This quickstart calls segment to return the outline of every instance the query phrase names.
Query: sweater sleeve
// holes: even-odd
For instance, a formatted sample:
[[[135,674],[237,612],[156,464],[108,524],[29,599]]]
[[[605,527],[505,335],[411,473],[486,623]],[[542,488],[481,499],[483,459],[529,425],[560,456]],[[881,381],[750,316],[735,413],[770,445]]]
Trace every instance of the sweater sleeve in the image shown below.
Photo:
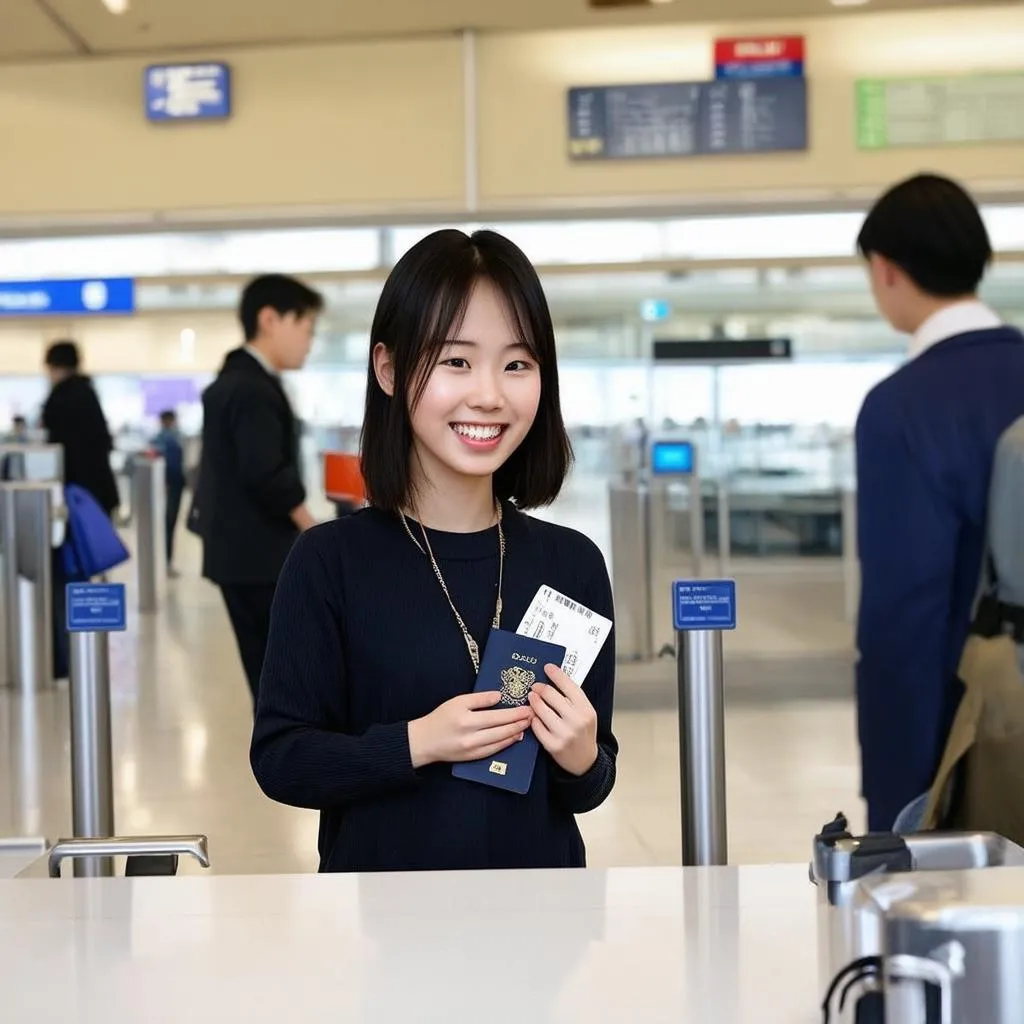
[[[572,775],[551,762],[551,798],[572,814],[586,813],[600,806],[610,793],[615,783],[618,742],[612,730],[615,672],[615,640],[614,625],[584,683],[584,691],[597,713],[598,723],[597,741],[598,755],[592,767],[582,776]],[[585,561],[590,568],[587,582],[580,591],[580,601],[594,611],[614,621],[613,601],[610,581],[603,557],[595,546]]]
[[[333,585],[317,540],[332,524],[311,530],[299,538],[283,570],[276,591],[250,751],[251,767],[261,788],[269,798],[290,805],[321,810],[414,783],[418,779],[411,761],[407,722],[374,725],[358,736],[346,732],[345,660],[340,625],[342,618],[340,588]]]
[[[947,684],[945,669],[960,522],[952,503],[927,476],[921,455],[914,452],[892,404],[869,396],[857,424],[858,542],[862,581],[857,633],[858,661],[856,668],[865,797],[870,801],[891,797],[896,808],[928,789],[944,742],[943,714]]]

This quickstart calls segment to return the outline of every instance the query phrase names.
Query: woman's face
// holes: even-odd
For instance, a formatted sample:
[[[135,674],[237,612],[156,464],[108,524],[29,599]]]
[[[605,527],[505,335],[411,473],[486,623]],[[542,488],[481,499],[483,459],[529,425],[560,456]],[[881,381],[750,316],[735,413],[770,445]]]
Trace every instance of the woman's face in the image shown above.
[[[472,293],[460,328],[440,353],[419,400],[410,413],[414,438],[414,464],[427,482],[437,485],[460,478],[483,478],[492,476],[521,444],[536,419],[541,393],[540,368],[518,337],[500,293],[487,280],[479,280]]]

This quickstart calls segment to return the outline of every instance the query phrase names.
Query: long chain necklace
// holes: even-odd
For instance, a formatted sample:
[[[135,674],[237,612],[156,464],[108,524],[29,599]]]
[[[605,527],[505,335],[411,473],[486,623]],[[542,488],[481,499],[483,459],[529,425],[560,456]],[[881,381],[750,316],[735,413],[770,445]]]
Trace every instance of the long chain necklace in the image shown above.
[[[407,534],[423,555],[429,557],[435,574],[461,630],[468,651],[476,672],[480,671],[480,657],[479,646],[467,628],[453,601],[429,542],[426,531],[421,521],[419,523],[425,546],[421,545],[412,532],[404,513],[399,509],[400,517]],[[505,558],[505,540],[502,523],[502,508],[500,502],[496,500],[495,505],[499,542],[499,568],[498,587],[495,612],[492,622],[492,628],[499,629],[502,610],[503,567]]]

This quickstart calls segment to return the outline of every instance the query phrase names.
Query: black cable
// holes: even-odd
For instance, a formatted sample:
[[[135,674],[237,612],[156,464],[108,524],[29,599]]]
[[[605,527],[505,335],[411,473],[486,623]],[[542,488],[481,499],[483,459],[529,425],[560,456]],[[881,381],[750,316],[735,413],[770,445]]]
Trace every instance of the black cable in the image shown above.
[[[850,988],[853,984],[867,976],[880,973],[882,968],[882,957],[875,955],[860,958],[850,963],[839,972],[831,983],[822,1003],[823,1019],[824,1024],[829,1024],[831,1017],[830,1007],[836,993],[845,980],[852,975],[857,975],[844,987],[842,999],[844,1004]]]

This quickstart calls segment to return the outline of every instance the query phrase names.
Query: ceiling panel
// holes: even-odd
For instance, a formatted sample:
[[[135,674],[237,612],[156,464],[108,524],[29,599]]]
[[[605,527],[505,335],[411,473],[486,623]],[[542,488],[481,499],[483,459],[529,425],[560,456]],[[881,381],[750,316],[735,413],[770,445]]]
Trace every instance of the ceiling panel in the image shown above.
[[[660,24],[684,21],[752,20],[765,17],[766,0],[672,0],[649,7],[592,10],[585,0],[285,0],[131,0],[124,15],[112,15],[101,0],[37,0],[52,9],[97,52],[155,51],[198,46],[336,39],[452,31],[467,27],[485,30],[572,27],[624,24]],[[921,9],[960,6],[990,6],[999,0],[872,0],[870,6],[846,9],[864,11]],[[772,17],[802,17],[841,12],[825,0],[772,0]],[[13,2],[15,8],[32,6],[30,0],[0,0],[0,11]]]
[[[0,60],[22,59],[32,57],[44,57],[63,56],[77,52],[72,35],[67,34],[36,0],[0,0]]]

